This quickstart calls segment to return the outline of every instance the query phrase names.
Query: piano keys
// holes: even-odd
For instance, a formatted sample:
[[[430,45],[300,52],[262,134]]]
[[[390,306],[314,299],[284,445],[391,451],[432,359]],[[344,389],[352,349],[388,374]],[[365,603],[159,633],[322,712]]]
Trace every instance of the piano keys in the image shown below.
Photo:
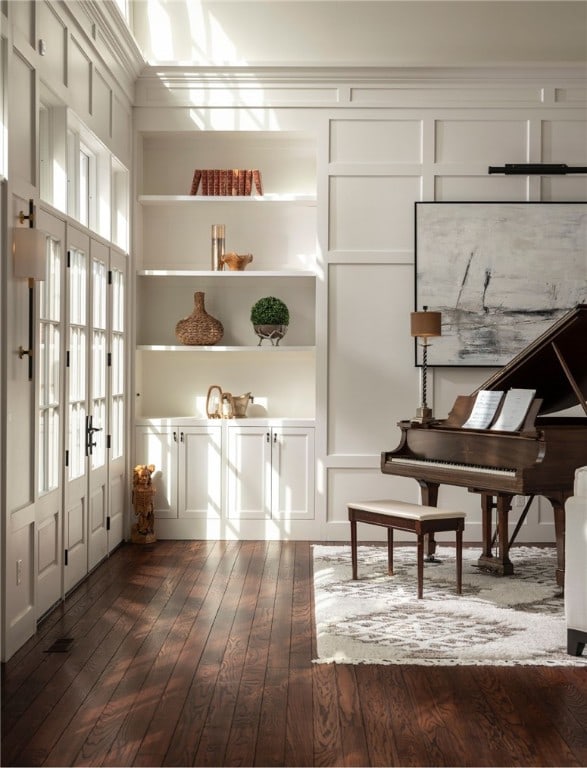
[[[564,559],[565,501],[573,492],[574,473],[577,466],[587,465],[587,355],[584,350],[587,337],[587,305],[581,304],[567,314],[470,395],[458,397],[447,419],[423,422],[400,421],[401,437],[398,448],[381,454],[382,473],[414,478],[420,484],[423,504],[437,506],[439,485],[444,484],[464,487],[481,497],[483,549],[478,561],[479,567],[503,575],[514,573],[509,554],[520,526],[509,536],[509,514],[514,496],[544,496],[553,506],[557,555],[556,581],[560,586],[564,585]],[[512,388],[535,389],[536,396],[520,429],[516,432],[463,428],[472,411],[477,393],[481,390],[507,390]],[[555,415],[578,404],[586,416]],[[428,554],[434,555],[434,542],[430,542]],[[497,517],[495,531],[493,524],[494,509]]]

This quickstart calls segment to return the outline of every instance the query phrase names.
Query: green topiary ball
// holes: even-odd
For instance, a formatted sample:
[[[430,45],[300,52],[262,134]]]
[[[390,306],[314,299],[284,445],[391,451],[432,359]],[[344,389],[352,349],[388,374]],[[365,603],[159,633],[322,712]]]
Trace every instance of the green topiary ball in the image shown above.
[[[250,318],[253,325],[288,325],[289,321],[289,310],[285,303],[279,299],[271,296],[259,299],[251,308],[251,314]]]

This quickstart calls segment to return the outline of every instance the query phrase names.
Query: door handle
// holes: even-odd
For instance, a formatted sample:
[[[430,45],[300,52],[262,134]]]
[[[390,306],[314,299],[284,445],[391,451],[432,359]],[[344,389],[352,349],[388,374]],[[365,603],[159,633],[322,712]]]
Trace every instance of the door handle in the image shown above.
[[[97,442],[93,440],[93,435],[97,432],[102,431],[102,428],[93,427],[93,416],[86,416],[86,455],[92,455],[93,451],[93,447],[96,447]]]

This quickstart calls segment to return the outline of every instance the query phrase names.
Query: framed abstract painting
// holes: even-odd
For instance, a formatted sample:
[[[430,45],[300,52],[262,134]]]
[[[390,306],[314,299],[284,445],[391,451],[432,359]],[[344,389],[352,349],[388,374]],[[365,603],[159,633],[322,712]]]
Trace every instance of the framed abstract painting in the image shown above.
[[[424,306],[442,313],[442,336],[433,340],[428,349],[428,364],[432,366],[465,366],[502,367],[574,306],[587,301],[587,202],[551,203],[503,202],[416,202],[415,209],[415,308],[420,311]],[[420,364],[420,348],[417,344],[416,364]]]

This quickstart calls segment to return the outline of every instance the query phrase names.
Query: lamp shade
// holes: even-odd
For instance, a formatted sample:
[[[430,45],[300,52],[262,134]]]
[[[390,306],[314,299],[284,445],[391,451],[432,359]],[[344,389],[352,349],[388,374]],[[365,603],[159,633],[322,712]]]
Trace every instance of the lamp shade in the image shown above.
[[[430,311],[411,312],[411,336],[424,338],[441,336],[441,312]]]
[[[27,278],[37,280],[45,280],[47,259],[46,254],[46,233],[33,228],[22,227],[13,229],[13,264],[14,276],[18,278]]]

